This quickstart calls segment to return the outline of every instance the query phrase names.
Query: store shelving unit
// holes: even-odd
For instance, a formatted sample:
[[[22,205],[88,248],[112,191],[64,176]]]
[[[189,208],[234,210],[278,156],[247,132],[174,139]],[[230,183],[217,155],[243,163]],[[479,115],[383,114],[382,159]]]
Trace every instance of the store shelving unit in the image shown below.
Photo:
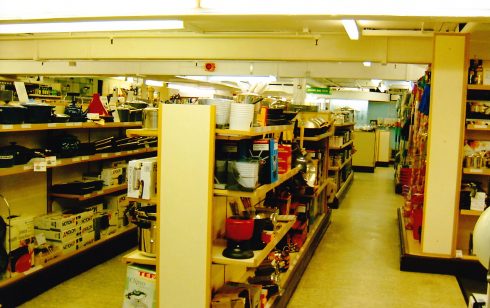
[[[467,260],[477,260],[475,256],[468,254],[472,249],[471,237],[475,225],[482,211],[467,209],[460,209],[459,213],[456,217],[457,226],[455,231],[457,239],[456,244],[456,250],[455,255],[463,255],[463,258]],[[462,181],[473,181],[480,182],[483,190],[488,195],[490,192],[488,191],[488,185],[490,177],[490,169],[483,166],[480,168],[462,168],[461,175]],[[488,126],[469,123],[470,124],[466,124],[464,140],[486,141],[490,143],[490,130]],[[472,90],[472,96],[480,96],[487,97],[490,93],[490,85],[479,85],[469,84],[467,87],[467,100],[465,104],[476,101],[490,103],[490,100],[480,99],[470,99],[469,91]],[[469,117],[468,113],[465,117]],[[490,121],[489,117],[486,121]]]
[[[8,286],[12,284],[16,283],[32,274],[48,270],[53,267],[66,261],[76,255],[80,254],[85,253],[99,246],[106,244],[115,238],[122,235],[134,232],[137,228],[134,226],[130,226],[122,228],[117,232],[109,235],[83,248],[69,253],[63,254],[49,261],[43,265],[38,265],[23,273],[15,273],[15,275],[10,278],[0,281],[0,289]]]
[[[126,135],[129,137],[136,137],[140,136],[151,137],[157,137],[158,135],[158,130],[150,129],[127,129],[126,131]]]
[[[213,245],[212,256],[212,262],[223,265],[233,265],[249,267],[258,267],[279,242],[287,233],[294,224],[295,220],[287,222],[279,222],[274,232],[274,236],[272,241],[268,243],[266,247],[261,250],[254,251],[254,257],[249,259],[233,259],[225,257],[221,254],[226,247],[226,242],[220,242],[219,244]]]
[[[133,150],[79,156],[67,158],[57,158],[54,164],[47,166],[45,170],[37,168],[37,159],[32,159],[29,163],[22,165],[16,165],[6,168],[0,168],[0,175],[2,182],[3,193],[10,199],[8,186],[14,185],[21,192],[16,195],[10,203],[16,208],[16,213],[25,214],[24,209],[26,205],[31,206],[30,211],[38,213],[51,213],[54,199],[64,199],[73,202],[82,202],[118,192],[124,192],[127,188],[126,184],[109,187],[105,187],[101,190],[82,195],[53,193],[50,190],[55,178],[54,171],[62,178],[66,171],[70,174],[69,179],[80,176],[82,171],[78,168],[63,168],[69,166],[84,165],[88,168],[91,163],[131,157],[141,157],[157,151],[157,147],[147,147]],[[105,258],[111,254],[107,250],[117,253],[120,249],[127,250],[130,245],[134,245],[136,238],[136,226],[127,226],[87,246],[72,252],[59,255],[41,266],[36,266],[23,273],[15,273],[7,274],[0,282],[0,298],[4,292],[14,292],[18,294],[25,294],[17,288],[28,288],[35,292],[40,292],[43,279],[51,275],[57,276],[60,267],[67,267],[66,271],[70,272],[70,265],[74,262],[81,268],[98,258]],[[19,140],[24,144],[28,144],[32,147],[43,147],[47,135],[49,139],[51,131],[58,130],[70,130],[82,138],[86,137],[89,141],[94,136],[113,134],[122,134],[125,129],[141,127],[141,122],[113,122],[102,124],[91,122],[75,122],[71,123],[57,123],[0,125],[0,134],[4,140],[12,139]],[[34,188],[29,187],[35,183],[28,181],[24,184],[24,178],[29,178],[34,173],[42,175],[35,178],[44,181],[46,185],[38,185]],[[37,198],[31,196],[31,192],[24,194],[25,189],[34,189],[33,195]],[[79,256],[89,256],[86,261]],[[22,296],[11,298],[18,301]],[[62,278],[50,277],[54,281]],[[98,256],[103,250],[104,254]],[[11,178],[12,184],[8,183]],[[45,198],[38,198],[45,195]]]
[[[122,257],[122,261],[125,263],[132,263],[146,265],[156,266],[157,261],[156,257],[149,257],[145,255],[140,251],[138,250],[134,250],[127,254]]]
[[[117,192],[125,191],[127,188],[127,184],[122,184],[104,188],[104,189],[100,190],[87,194],[81,195],[73,194],[51,193],[50,194],[51,197],[61,198],[68,199],[72,199],[80,201],[83,201],[102,196],[110,194]]]
[[[331,145],[329,149],[330,161],[335,161],[334,157],[343,151],[342,162],[339,166],[330,166],[328,170],[330,175],[337,187],[333,201],[330,205],[333,208],[338,208],[341,199],[343,198],[354,178],[354,174],[352,168],[352,163],[353,153],[352,149],[354,142],[352,138],[353,132],[354,122],[347,122],[349,123],[336,124],[334,125],[335,129],[335,134],[342,134],[346,135],[346,130],[350,137],[348,141],[339,146],[333,146]]]
[[[28,131],[38,131],[55,130],[78,129],[87,129],[120,128],[141,127],[142,123],[140,122],[108,122],[101,124],[94,122],[68,122],[64,123],[50,123],[32,124],[28,123],[22,124],[0,124],[0,133],[6,133]]]
[[[117,158],[128,157],[136,155],[148,153],[152,153],[156,152],[157,148],[152,147],[150,148],[144,148],[133,150],[110,153],[101,153],[93,155],[88,155],[57,159],[55,166],[47,166],[48,169],[61,167],[76,164],[106,160]],[[5,168],[0,168],[0,176],[4,176],[17,174],[31,172],[35,172],[33,163],[29,163],[24,165],[16,165],[11,167]]]

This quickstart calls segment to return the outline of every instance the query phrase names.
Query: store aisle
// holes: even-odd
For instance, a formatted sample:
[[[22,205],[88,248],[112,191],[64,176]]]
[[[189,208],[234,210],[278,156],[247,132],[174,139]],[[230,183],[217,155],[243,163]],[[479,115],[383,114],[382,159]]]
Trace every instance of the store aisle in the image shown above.
[[[402,204],[402,197],[394,193],[393,178],[393,168],[377,168],[375,173],[356,173],[353,183],[345,198],[340,204],[340,208],[333,211],[331,224],[308,266],[288,306],[289,308],[300,307],[444,307],[462,308],[466,306],[455,277],[451,276],[405,272],[399,271],[399,240],[396,209]]]

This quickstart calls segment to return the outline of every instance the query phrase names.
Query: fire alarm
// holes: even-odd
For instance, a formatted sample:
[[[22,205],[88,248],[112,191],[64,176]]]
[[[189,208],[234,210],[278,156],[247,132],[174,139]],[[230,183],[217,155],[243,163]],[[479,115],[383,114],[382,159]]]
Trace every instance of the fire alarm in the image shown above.
[[[210,72],[214,72],[216,68],[216,64],[214,63],[208,62],[210,63],[205,63],[204,67],[206,71]]]

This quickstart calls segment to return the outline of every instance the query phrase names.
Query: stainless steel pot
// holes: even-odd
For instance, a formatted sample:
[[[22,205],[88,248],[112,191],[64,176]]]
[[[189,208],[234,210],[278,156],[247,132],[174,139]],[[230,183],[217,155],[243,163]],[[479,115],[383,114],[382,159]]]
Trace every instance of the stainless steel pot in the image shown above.
[[[157,232],[156,225],[156,212],[155,214],[156,207],[151,207],[150,205],[151,211],[142,208],[136,211],[136,215],[137,219],[135,223],[138,227],[138,248],[141,252],[143,254],[149,257],[156,257],[156,252],[157,248],[156,243],[156,236]]]
[[[144,109],[143,108],[142,121],[143,128],[147,129],[156,130],[158,127],[158,108],[150,107],[148,107]]]

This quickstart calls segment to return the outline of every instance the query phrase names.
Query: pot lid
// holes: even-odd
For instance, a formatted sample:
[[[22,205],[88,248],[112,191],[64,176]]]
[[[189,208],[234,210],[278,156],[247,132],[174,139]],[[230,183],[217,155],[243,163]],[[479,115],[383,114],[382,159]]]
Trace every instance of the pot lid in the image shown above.
[[[13,104],[15,105],[10,104],[6,104],[4,105],[0,105],[0,108],[13,108],[22,109],[26,109],[26,107],[19,105]]]
[[[33,102],[29,102],[27,103],[23,103],[22,106],[31,107],[31,106],[38,107],[36,106],[43,107],[47,107],[54,108],[56,107],[45,103]]]

